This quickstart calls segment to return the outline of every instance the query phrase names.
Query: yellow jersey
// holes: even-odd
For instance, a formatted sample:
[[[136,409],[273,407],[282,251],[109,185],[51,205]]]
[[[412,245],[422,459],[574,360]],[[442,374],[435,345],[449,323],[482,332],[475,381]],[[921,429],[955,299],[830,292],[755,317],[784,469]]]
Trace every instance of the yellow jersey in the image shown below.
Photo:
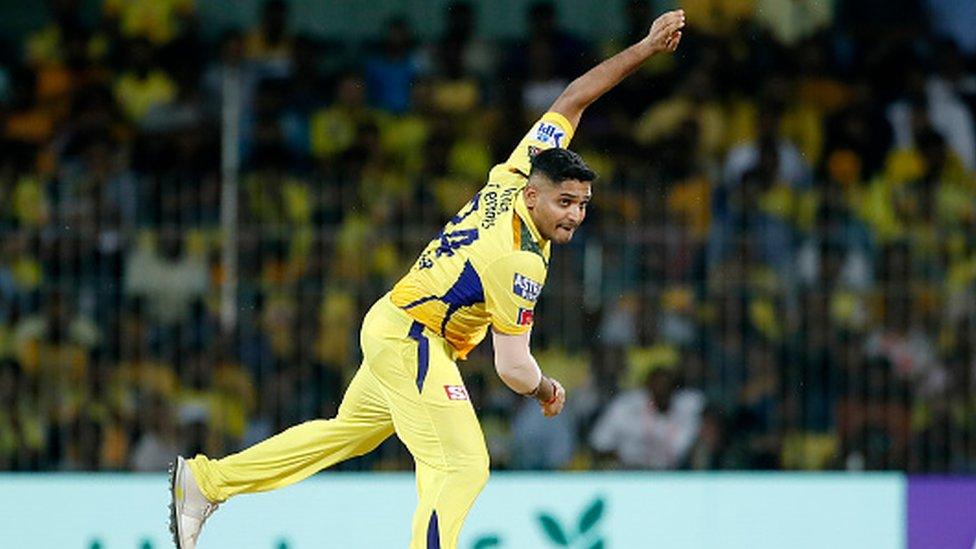
[[[430,330],[444,337],[456,351],[456,358],[463,359],[485,336],[489,326],[502,333],[512,335],[524,333],[532,327],[534,307],[546,279],[550,253],[550,242],[542,238],[533,222],[525,204],[522,191],[528,179],[531,157],[540,150],[567,146],[573,135],[573,127],[562,114],[548,112],[534,124],[505,162],[490,169],[487,183],[446,225],[424,250],[412,268],[394,287],[390,294],[393,303]]]

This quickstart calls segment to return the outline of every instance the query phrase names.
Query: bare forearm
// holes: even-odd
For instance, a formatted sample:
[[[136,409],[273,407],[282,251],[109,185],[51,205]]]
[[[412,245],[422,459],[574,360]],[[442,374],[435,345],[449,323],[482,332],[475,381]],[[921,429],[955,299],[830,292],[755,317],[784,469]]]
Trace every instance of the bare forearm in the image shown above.
[[[509,336],[493,332],[493,340],[495,352],[495,368],[501,380],[513,391],[520,394],[534,397],[543,402],[549,402],[556,393],[556,384],[549,378],[544,375],[529,349],[530,334],[526,333],[513,336]]]
[[[650,40],[646,38],[598,64],[572,82],[564,91],[560,99],[577,106],[579,110],[584,109],[610,90],[635,71],[647,60],[659,51],[652,46]]]
[[[518,363],[511,364],[501,363],[496,363],[496,371],[503,382],[513,391],[522,395],[534,397],[541,402],[546,402],[551,400],[555,393],[555,385],[549,378],[544,375],[534,358],[529,355],[528,360]]]
[[[572,82],[556,100],[550,110],[564,115],[574,128],[578,125],[583,110],[636,70],[648,59],[658,53],[675,51],[681,38],[681,30],[684,26],[684,10],[676,10],[662,15],[654,21],[647,36],[642,40],[602,62]]]
[[[513,391],[520,394],[527,394],[535,390],[543,376],[541,370],[534,358],[530,355],[517,362],[499,361],[496,356],[496,371],[502,381]]]

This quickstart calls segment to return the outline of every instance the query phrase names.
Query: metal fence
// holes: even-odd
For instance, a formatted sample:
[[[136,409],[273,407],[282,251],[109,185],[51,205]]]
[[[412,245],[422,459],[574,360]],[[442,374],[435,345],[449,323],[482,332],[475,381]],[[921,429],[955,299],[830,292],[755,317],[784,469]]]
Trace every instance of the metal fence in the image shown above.
[[[220,190],[215,180],[183,185],[135,178],[130,189],[149,208],[127,220],[102,195],[121,191],[109,183],[94,193],[59,181],[37,189],[44,222],[3,228],[0,297],[3,414],[0,423],[0,464],[10,469],[159,469],[175,452],[229,453],[301,420],[334,415],[344,384],[358,365],[358,324],[367,307],[405,271],[443,218],[413,201],[364,200],[331,181],[271,172],[246,175],[239,189],[240,215],[235,228],[234,324],[222,320],[222,290],[227,282],[226,232],[219,219]],[[713,224],[710,232],[696,236],[671,214],[624,225],[613,205],[627,195],[612,180],[597,190],[595,211],[575,243],[556,248],[532,339],[543,367],[566,380],[570,395],[575,454],[565,467],[602,467],[587,443],[589,429],[616,394],[642,383],[641,372],[661,366],[674,368],[684,386],[701,391],[706,402],[695,447],[679,467],[713,469],[898,469],[916,471],[969,471],[974,456],[971,301],[949,291],[944,278],[919,275],[937,263],[915,243],[902,241],[861,249],[846,234],[831,246],[825,229],[790,235],[791,263],[763,261],[759,251],[771,237],[769,231]],[[510,455],[519,403],[494,379],[489,352],[483,349],[462,365],[500,468],[520,466]],[[392,442],[375,455],[347,466],[401,468],[411,465],[402,449]],[[6,181],[5,196],[15,197],[33,182]]]

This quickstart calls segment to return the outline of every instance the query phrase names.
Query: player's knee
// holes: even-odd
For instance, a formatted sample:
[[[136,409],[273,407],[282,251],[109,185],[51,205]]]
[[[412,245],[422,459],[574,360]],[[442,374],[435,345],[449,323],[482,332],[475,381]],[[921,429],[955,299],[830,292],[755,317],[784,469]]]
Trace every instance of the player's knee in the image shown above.
[[[490,472],[490,460],[487,452],[483,452],[465,459],[461,468],[465,477],[468,482],[482,486],[487,483]]]

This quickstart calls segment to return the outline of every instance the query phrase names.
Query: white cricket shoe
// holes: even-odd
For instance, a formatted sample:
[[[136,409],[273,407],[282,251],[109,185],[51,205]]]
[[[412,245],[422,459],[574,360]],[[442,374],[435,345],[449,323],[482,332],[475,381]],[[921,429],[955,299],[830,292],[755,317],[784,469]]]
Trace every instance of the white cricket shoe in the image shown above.
[[[200,532],[205,522],[220,505],[209,501],[201,492],[185,459],[181,456],[177,456],[176,462],[170,466],[170,487],[171,493],[170,516],[170,531],[177,549],[195,549]]]

